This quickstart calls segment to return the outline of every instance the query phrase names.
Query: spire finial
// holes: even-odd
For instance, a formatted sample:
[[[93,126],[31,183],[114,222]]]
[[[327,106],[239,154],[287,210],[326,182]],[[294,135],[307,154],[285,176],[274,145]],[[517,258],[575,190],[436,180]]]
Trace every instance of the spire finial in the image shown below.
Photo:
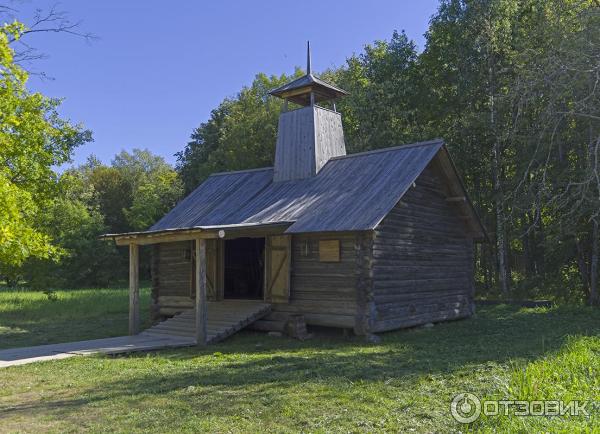
[[[310,75],[311,73],[311,56],[310,45],[310,41],[307,41],[307,75]]]

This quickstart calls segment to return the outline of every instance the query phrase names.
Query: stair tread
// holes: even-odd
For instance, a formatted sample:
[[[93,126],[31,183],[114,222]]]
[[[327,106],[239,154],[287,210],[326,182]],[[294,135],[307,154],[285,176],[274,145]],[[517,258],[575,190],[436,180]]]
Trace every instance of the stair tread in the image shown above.
[[[224,302],[209,302],[207,306],[207,343],[213,343],[224,339],[239,331],[255,321],[259,320],[270,313],[271,307],[269,304],[250,301],[226,301]],[[195,338],[195,310],[191,309],[178,314],[171,318],[157,324],[141,333],[144,335],[153,336],[172,336],[176,338]]]

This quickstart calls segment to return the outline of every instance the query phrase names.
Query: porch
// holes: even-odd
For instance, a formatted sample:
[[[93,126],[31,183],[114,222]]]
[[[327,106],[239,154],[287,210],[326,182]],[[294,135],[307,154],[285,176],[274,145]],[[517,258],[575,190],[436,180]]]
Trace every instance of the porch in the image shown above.
[[[289,224],[206,227],[181,230],[107,235],[103,238],[113,239],[117,245],[129,246],[129,336],[164,338],[168,336],[188,340],[200,346],[222,340],[255,321],[269,314],[272,303],[289,298],[290,237],[282,234]],[[146,331],[140,330],[139,284],[139,246],[153,245],[154,253],[161,252],[157,259],[165,273],[157,273],[161,284],[155,284],[155,277],[153,272],[153,297],[157,302],[157,317],[163,320]]]

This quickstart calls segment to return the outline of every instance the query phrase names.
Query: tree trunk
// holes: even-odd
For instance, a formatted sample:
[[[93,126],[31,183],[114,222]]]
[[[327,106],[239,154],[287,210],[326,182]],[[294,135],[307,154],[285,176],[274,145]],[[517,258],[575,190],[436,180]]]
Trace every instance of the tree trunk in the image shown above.
[[[591,248],[590,271],[590,275],[589,280],[590,284],[589,289],[589,301],[590,305],[597,305],[599,301],[598,292],[598,271],[599,252],[600,248],[599,246],[600,242],[599,237],[600,237],[598,220],[594,219],[592,223],[593,225],[592,231]]]
[[[507,260],[507,248],[505,222],[504,203],[504,198],[501,180],[501,146],[500,141],[495,132],[495,119],[494,96],[491,94],[491,103],[490,116],[494,138],[492,157],[492,176],[495,205],[496,229],[496,240],[497,258],[499,282],[502,294],[506,296],[509,292],[509,274]]]
[[[499,198],[496,199],[496,243],[497,253],[498,269],[500,289],[504,295],[508,295],[509,291],[509,276],[507,260],[506,238],[503,206],[503,202],[499,188],[499,183],[494,179],[495,193]]]

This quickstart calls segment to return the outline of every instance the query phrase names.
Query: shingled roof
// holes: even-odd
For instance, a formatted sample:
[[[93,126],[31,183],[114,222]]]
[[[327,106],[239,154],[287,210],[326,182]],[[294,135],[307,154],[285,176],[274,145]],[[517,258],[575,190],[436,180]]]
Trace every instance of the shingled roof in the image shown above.
[[[278,88],[274,89],[269,92],[271,95],[289,99],[291,101],[303,105],[308,105],[310,101],[309,96],[309,92],[313,92],[316,103],[340,97],[349,94],[344,90],[325,82],[310,73],[297,79]],[[303,89],[307,92],[301,93]]]
[[[159,231],[190,228],[285,223],[290,223],[285,233],[297,233],[364,230],[374,229],[396,204],[434,157],[445,146],[441,140],[431,141],[332,158],[317,175],[311,178],[291,181],[273,182],[273,168],[213,174],[187,197],[148,230]]]

